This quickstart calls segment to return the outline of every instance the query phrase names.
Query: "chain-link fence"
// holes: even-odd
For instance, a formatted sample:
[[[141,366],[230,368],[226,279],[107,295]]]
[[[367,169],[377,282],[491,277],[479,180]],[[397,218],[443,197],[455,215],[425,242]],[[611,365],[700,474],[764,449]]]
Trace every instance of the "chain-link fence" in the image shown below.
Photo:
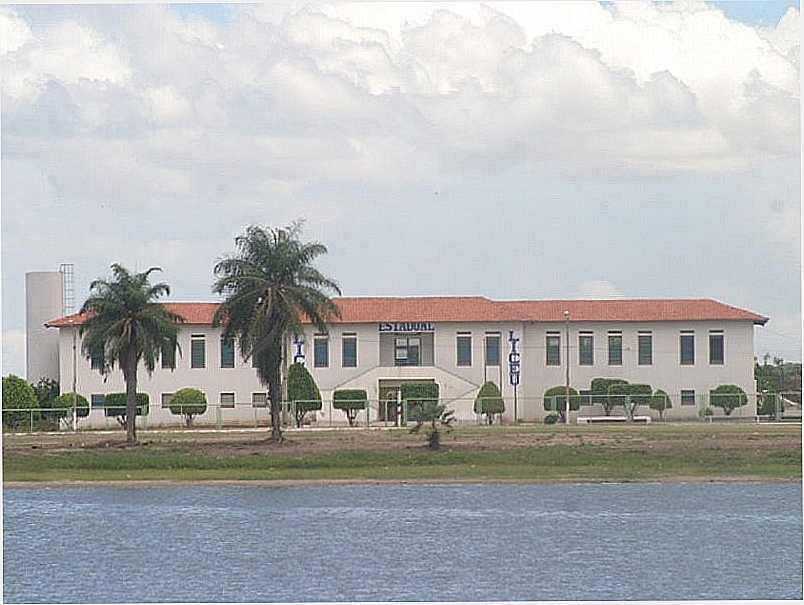
[[[478,425],[547,422],[592,423],[702,421],[801,421],[801,393],[700,393],[682,391],[678,393],[607,395],[585,394],[538,397],[443,398],[437,401],[453,412],[458,423]],[[285,429],[354,429],[408,427],[414,422],[414,411],[421,401],[397,399],[294,401],[282,402],[279,418]],[[144,429],[200,429],[267,428],[272,424],[269,402],[232,403],[209,403],[200,408],[196,405],[181,406],[152,403],[138,406],[137,427]],[[73,408],[6,409],[2,411],[3,430],[7,432],[53,432],[95,430],[121,430],[126,424],[126,407],[118,404]]]

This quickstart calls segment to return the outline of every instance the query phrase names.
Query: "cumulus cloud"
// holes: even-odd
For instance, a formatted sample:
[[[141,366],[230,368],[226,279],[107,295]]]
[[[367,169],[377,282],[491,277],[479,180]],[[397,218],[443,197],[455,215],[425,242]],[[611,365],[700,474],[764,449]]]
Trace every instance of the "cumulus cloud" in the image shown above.
[[[623,294],[612,282],[605,280],[594,280],[581,283],[577,290],[578,297],[584,299],[610,299],[623,298]]]

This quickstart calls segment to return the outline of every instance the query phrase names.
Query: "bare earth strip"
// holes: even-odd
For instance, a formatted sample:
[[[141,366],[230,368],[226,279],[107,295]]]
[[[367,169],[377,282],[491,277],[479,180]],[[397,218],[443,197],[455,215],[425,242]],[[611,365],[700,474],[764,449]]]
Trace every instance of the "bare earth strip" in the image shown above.
[[[4,487],[27,485],[100,485],[168,485],[176,482],[215,483],[244,482],[277,486],[404,482],[588,482],[611,481],[801,481],[801,425],[746,424],[655,424],[647,426],[573,426],[461,427],[444,437],[442,451],[431,452],[422,447],[422,437],[403,430],[372,430],[292,431],[281,446],[270,443],[266,431],[142,431],[140,447],[125,448],[123,433],[97,432],[72,434],[4,435]]]

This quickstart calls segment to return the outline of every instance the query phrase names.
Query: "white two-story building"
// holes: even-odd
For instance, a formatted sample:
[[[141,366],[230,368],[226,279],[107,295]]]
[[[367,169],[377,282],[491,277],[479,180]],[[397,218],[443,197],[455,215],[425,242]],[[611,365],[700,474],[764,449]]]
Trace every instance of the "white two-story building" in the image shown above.
[[[286,363],[301,362],[310,370],[322,393],[323,409],[310,417],[316,425],[345,424],[346,416],[330,404],[335,389],[364,389],[371,402],[367,420],[382,421],[390,414],[387,402],[397,400],[400,385],[408,381],[438,383],[441,398],[448,401],[460,421],[476,421],[472,403],[483,382],[492,381],[500,387],[506,404],[505,420],[539,420],[545,416],[543,396],[546,389],[565,384],[568,360],[571,386],[581,392],[589,389],[593,378],[623,378],[632,383],[646,383],[669,394],[672,406],[665,418],[695,417],[708,402],[708,393],[720,384],[738,384],[749,396],[749,404],[734,414],[754,415],[754,325],[765,325],[767,317],[708,299],[617,300],[497,301],[482,297],[364,297],[336,299],[342,316],[332,322],[327,333],[319,333],[309,326],[302,337],[288,340]],[[178,389],[191,386],[204,392],[211,407],[196,424],[243,424],[267,422],[266,389],[258,380],[250,361],[241,359],[235,342],[221,340],[221,329],[211,327],[217,303],[166,303],[167,308],[185,318],[178,337],[182,355],[164,357],[151,377],[141,369],[138,390],[149,395],[151,407],[145,423],[149,426],[181,423],[163,406]],[[95,409],[85,421],[93,425],[114,424],[103,416],[104,395],[125,390],[119,369],[104,377],[97,369],[98,363],[81,356],[79,328],[83,317],[74,315],[51,320],[45,325],[58,330],[59,379],[64,393],[71,390],[74,372],[77,391],[91,401]],[[601,414],[598,406],[583,406],[579,414]],[[360,413],[359,422],[366,423],[366,413]]]

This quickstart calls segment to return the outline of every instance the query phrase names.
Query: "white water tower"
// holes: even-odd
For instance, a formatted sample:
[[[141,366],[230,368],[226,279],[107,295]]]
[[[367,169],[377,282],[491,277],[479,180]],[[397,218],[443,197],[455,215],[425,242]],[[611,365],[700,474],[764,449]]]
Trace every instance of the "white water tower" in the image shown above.
[[[26,377],[29,382],[36,383],[42,376],[56,380],[59,380],[58,330],[46,328],[44,323],[73,311],[64,305],[72,296],[72,265],[62,265],[60,271],[27,272],[25,278],[26,304]],[[70,292],[65,292],[65,286],[69,286]]]

